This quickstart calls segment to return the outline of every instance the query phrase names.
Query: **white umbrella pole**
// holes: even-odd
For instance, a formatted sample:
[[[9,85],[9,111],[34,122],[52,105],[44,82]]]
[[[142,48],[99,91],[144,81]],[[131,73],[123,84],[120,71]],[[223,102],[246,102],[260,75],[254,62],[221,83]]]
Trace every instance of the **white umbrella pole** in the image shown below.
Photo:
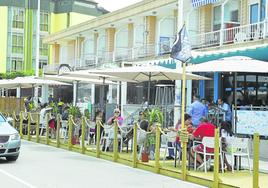
[[[234,75],[234,104],[235,108],[234,106],[235,113],[234,122],[234,128],[236,128],[232,130],[236,130],[237,116],[237,72],[235,72]]]
[[[151,73],[149,73],[149,77],[148,88],[148,96],[147,101],[149,107],[150,104],[150,94],[151,80]]]

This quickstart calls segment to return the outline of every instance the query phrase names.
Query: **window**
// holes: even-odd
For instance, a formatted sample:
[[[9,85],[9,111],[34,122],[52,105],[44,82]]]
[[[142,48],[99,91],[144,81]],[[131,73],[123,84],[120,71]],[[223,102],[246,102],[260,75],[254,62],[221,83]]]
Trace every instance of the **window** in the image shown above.
[[[260,3],[261,4],[260,11],[260,21],[263,21],[265,19],[266,13],[266,0],[261,0]]]
[[[10,71],[22,71],[23,69],[23,60],[18,58],[15,58],[11,59],[11,62]]]
[[[23,54],[23,34],[16,34],[16,33],[12,35],[12,53],[21,54]]]
[[[221,5],[217,6],[216,5],[213,9],[213,31],[216,31],[221,29]]]
[[[24,27],[24,11],[23,9],[13,8],[12,13],[12,27],[14,28],[23,29]]]
[[[40,15],[40,31],[43,31],[48,32],[49,30],[49,14],[46,12],[41,12]]]
[[[40,53],[40,55],[43,56],[48,56],[48,44],[44,44],[41,39],[40,41],[39,47]]]

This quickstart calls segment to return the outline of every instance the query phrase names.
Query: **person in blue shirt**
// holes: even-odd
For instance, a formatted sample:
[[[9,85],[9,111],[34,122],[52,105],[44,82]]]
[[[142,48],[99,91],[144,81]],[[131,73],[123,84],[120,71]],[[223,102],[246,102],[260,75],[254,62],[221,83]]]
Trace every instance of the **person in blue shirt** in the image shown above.
[[[205,113],[207,117],[209,110],[209,106],[208,102],[204,97],[202,100],[201,98],[201,102],[204,106],[205,104]]]
[[[196,127],[200,124],[200,120],[202,117],[206,117],[207,116],[206,112],[206,108],[205,105],[200,102],[199,97],[200,96],[194,96],[193,98],[193,102],[190,106],[188,113],[192,118],[192,122],[194,127]]]
[[[229,105],[222,100],[224,99],[219,98],[218,101],[218,106],[225,115],[225,121],[231,122],[232,118],[232,114],[231,109]]]

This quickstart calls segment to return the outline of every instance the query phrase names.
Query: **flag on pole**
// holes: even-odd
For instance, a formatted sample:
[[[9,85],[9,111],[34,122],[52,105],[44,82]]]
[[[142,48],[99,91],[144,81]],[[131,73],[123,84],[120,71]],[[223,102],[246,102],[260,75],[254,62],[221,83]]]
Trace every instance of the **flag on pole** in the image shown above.
[[[171,52],[171,58],[179,60],[183,62],[185,62],[192,57],[191,52],[191,47],[187,31],[185,26],[184,24],[182,28],[179,32],[176,37],[176,39],[172,47]]]

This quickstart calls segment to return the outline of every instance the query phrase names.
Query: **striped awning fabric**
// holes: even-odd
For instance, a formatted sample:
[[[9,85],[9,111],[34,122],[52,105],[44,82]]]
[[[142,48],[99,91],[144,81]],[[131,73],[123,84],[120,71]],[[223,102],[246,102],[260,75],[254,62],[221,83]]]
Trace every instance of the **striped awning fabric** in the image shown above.
[[[220,0],[191,0],[192,2],[192,6],[195,8],[203,6],[208,4],[212,4],[217,2]]]

